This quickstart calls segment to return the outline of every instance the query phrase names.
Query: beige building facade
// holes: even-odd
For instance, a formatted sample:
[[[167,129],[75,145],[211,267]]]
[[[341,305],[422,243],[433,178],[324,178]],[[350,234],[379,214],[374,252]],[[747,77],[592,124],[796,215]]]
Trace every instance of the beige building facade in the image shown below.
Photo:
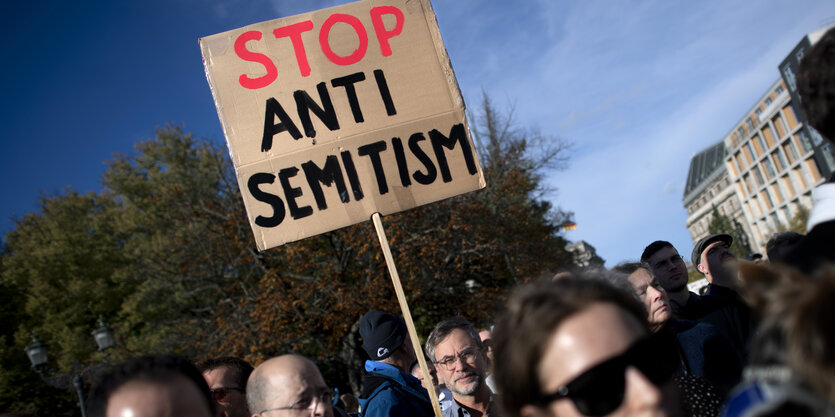
[[[722,141],[696,155],[692,160],[683,202],[688,212],[687,227],[694,241],[706,236],[713,206],[734,221],[737,228],[743,231],[752,252],[765,253],[765,244],[781,227],[789,224],[800,206],[812,208],[811,190],[824,180],[814,160],[814,149],[797,116],[783,80],[779,78],[731,130]],[[710,169],[708,173],[701,173],[699,164]]]

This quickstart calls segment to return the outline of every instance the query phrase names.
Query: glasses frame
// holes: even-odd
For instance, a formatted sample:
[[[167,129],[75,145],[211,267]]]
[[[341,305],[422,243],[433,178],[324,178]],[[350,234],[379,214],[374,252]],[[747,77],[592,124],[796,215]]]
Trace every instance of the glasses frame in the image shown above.
[[[456,355],[452,356],[447,356],[438,361],[434,361],[435,364],[447,371],[453,371],[459,360],[468,365],[473,363],[482,349],[476,346],[472,346],[464,349]],[[472,358],[468,360],[464,357],[469,355],[472,354]]]

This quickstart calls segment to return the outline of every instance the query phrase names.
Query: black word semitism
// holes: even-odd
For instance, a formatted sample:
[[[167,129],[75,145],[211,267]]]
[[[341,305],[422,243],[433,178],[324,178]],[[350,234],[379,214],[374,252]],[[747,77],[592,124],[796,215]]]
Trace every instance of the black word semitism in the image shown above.
[[[301,219],[313,214],[314,210],[310,205],[299,206],[298,199],[304,195],[304,189],[296,185],[307,183],[306,189],[313,195],[317,210],[325,210],[329,206],[322,186],[335,187],[341,203],[349,203],[351,194],[356,202],[362,200],[365,194],[355,163],[371,164],[379,194],[384,195],[389,192],[389,182],[381,156],[387,152],[393,152],[400,184],[404,187],[410,187],[414,182],[424,185],[431,185],[440,177],[445,184],[453,180],[446,151],[454,151],[457,145],[463,156],[469,175],[477,174],[476,162],[463,123],[451,125],[448,135],[436,129],[428,131],[428,138],[435,161],[427,153],[421,145],[427,138],[423,132],[412,133],[405,142],[398,137],[365,144],[352,151],[344,150],[337,155],[327,155],[321,166],[311,160],[300,164],[278,170],[276,174],[263,172],[252,174],[247,181],[247,189],[256,200],[271,205],[272,216],[257,216],[254,222],[261,227],[269,228],[281,225],[288,211],[292,219]],[[261,185],[274,183],[277,179],[280,184],[283,197],[262,190]],[[420,164],[419,169],[412,170],[407,164],[407,149]]]

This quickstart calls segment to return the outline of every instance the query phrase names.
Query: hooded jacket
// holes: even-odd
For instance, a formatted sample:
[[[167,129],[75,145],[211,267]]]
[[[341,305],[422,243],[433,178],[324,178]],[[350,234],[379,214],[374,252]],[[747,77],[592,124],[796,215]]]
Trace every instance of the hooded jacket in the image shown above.
[[[411,375],[402,372],[393,366],[383,363],[368,360],[365,364],[366,375],[364,380],[362,393],[359,400],[361,410],[360,415],[364,417],[388,417],[392,416],[403,417],[433,417],[434,415],[427,391],[420,385],[420,381]]]

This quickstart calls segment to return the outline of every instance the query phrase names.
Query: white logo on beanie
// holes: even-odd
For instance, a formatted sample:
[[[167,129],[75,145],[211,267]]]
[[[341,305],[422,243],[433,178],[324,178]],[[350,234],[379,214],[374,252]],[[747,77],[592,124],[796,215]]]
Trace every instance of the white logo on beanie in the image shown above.
[[[377,355],[378,357],[382,357],[388,354],[389,352],[389,350],[388,349],[384,347],[380,347],[377,351]]]

